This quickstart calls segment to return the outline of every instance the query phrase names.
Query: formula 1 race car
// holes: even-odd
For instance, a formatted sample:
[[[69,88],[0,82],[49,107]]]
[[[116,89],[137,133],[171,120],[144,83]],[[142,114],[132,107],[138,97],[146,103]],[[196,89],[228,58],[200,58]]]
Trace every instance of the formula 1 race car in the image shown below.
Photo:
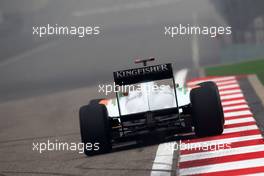
[[[138,138],[148,134],[157,134],[172,135],[183,132],[189,132],[194,129],[195,135],[199,137],[216,135],[220,135],[223,131],[224,121],[223,109],[221,103],[218,88],[214,82],[205,82],[198,84],[195,88],[191,89],[179,87],[175,82],[173,73],[172,64],[166,64],[147,66],[147,61],[153,61],[154,58],[143,60],[137,60],[136,63],[143,63],[143,67],[113,72],[114,78],[116,98],[110,99],[105,99],[91,100],[89,104],[81,107],[79,112],[80,122],[81,139],[84,144],[98,144],[98,148],[94,150],[85,149],[85,154],[89,156],[92,155],[110,152],[113,144]],[[120,88],[129,87],[129,91]]]

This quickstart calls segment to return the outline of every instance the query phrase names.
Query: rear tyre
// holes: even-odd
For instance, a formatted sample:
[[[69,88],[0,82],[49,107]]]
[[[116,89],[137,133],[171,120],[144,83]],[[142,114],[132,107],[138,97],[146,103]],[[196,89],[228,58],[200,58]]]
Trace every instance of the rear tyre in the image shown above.
[[[200,84],[200,87],[196,88],[191,91],[190,96],[192,107],[192,114],[194,123],[195,133],[198,136],[207,136],[218,135],[222,134],[224,125],[224,116],[219,93],[218,89],[215,83],[213,82],[205,82]]]
[[[81,137],[83,144],[90,147],[84,147],[85,149],[85,154],[89,156],[110,152],[112,148],[111,139],[111,129],[108,116],[106,107],[104,105],[96,104],[90,104],[80,108],[79,115],[80,121],[80,125]],[[92,148],[92,150],[90,146],[94,146]]]
[[[209,81],[205,82],[198,84],[203,87],[209,87],[215,90],[216,94],[217,94],[216,99],[217,97],[218,106],[222,108],[218,109],[222,112],[219,113],[223,114],[222,117],[222,122],[224,125],[225,121],[224,116],[223,109],[220,96],[218,88],[215,82]]]

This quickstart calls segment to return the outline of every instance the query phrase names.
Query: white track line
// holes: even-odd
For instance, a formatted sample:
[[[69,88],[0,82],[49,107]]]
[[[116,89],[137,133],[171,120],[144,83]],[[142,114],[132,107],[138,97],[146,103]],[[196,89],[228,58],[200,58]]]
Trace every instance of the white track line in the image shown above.
[[[250,117],[246,118],[237,119],[229,120],[225,120],[225,125],[235,124],[249,122],[255,122],[255,119],[253,117]]]
[[[222,102],[222,104],[223,106],[235,104],[242,103],[246,103],[245,99],[240,99],[240,100],[226,101]]]
[[[155,159],[152,166],[151,176],[170,176],[173,162],[173,157],[174,149],[173,147],[169,147],[167,146],[172,144],[164,143],[163,144],[159,144],[156,154]],[[185,83],[188,71],[187,69],[183,69],[175,73],[174,78],[176,83],[183,86]]]
[[[193,67],[196,69],[200,69],[200,52],[199,41],[198,36],[194,34],[193,36],[192,34],[192,40],[191,44],[192,48],[191,46],[192,51],[192,55]],[[197,26],[198,22],[198,18],[197,13],[193,12],[192,17],[193,21],[193,25]]]
[[[245,111],[236,111],[232,112],[224,113],[224,117],[226,118],[236,116],[247,115],[252,116],[252,115],[251,111],[247,110],[243,110]]]
[[[216,86],[220,86],[228,84],[238,84],[237,80],[229,80],[231,81],[227,81],[216,83],[218,85]]]
[[[206,81],[212,81],[218,83],[216,82],[227,81],[236,80],[235,76],[229,76],[225,77],[215,78],[200,80],[194,81],[188,83],[188,86],[192,86]]]
[[[219,91],[226,89],[237,88],[239,88],[239,84],[230,84],[232,85],[218,86]]]
[[[239,142],[251,140],[258,139],[262,139],[262,135],[260,134],[255,134],[257,135],[253,135],[238,137],[228,138],[222,139],[218,139],[209,141],[197,142],[187,143],[187,145],[190,144],[192,146],[213,146],[217,144],[226,144],[235,142]],[[184,143],[183,141],[182,143]],[[194,157],[193,159],[195,159]]]
[[[169,176],[171,175],[171,171],[173,160],[174,147],[167,147],[169,146],[168,143],[162,143],[164,144],[159,144],[156,154],[156,156],[152,166],[151,176]],[[176,142],[175,143],[176,145]]]
[[[235,93],[237,94],[228,95],[224,95],[220,96],[220,97],[222,101],[225,100],[236,98],[243,98],[244,97],[242,93]]]
[[[237,93],[242,93],[241,89],[236,89],[232,90],[229,90],[219,91],[220,95],[223,95]]]
[[[52,41],[54,42],[50,42],[37,46],[37,47],[25,52],[21,54],[10,58],[2,62],[0,62],[0,67],[6,66],[17,62],[21,60],[31,58],[29,57],[38,53],[53,47],[57,45],[59,43],[56,41]]]
[[[223,109],[224,111],[229,110],[234,110],[244,108],[248,108],[250,107],[246,104],[244,104],[242,105],[233,106],[223,107]]]
[[[247,168],[258,167],[263,166],[264,160],[264,158],[260,158],[256,159],[244,160],[242,161],[230,162],[219,164],[215,164],[203,166],[197,167],[193,167],[185,169],[180,169],[180,175],[190,175],[204,173],[217,172],[222,171],[226,171],[236,169],[243,169]]]
[[[255,130],[259,128],[255,125],[250,125],[248,126],[244,126],[240,127],[230,128],[224,129],[223,135],[224,134],[226,134],[235,132],[239,132],[251,130]]]
[[[264,145],[264,144],[259,144],[261,145],[246,146],[234,148],[217,150],[213,151],[203,152],[194,153],[190,154],[181,155],[180,162],[193,161],[195,162],[195,160],[206,159],[220,157],[234,155],[239,154],[243,154],[255,152],[263,151]]]

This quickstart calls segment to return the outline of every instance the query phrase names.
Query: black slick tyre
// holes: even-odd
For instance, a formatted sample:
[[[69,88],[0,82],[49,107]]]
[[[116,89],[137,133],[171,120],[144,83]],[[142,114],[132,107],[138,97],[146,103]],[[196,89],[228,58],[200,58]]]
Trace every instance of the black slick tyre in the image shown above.
[[[86,146],[85,148],[85,154],[89,156],[94,155],[110,152],[112,148],[111,139],[111,129],[108,116],[106,107],[104,105],[93,103],[95,104],[91,104],[81,107],[79,113],[80,126],[81,136],[82,142],[86,145],[93,145],[92,150],[88,147],[88,150]]]
[[[190,95],[190,96],[192,108],[192,115],[194,123],[195,133],[198,136],[203,137],[201,136],[206,136],[219,135],[223,133],[224,123],[224,117],[223,110],[222,106],[218,89],[215,83],[213,82],[206,82],[199,84],[200,87],[192,89]]]

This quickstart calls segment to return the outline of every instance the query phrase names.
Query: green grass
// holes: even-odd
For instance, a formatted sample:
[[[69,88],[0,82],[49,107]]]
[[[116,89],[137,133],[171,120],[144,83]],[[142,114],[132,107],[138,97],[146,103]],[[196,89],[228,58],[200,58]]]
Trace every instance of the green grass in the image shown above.
[[[263,85],[264,85],[264,59],[260,59],[262,60],[256,60],[239,63],[227,65],[217,66],[213,67],[209,67],[205,68],[205,71],[208,76],[213,76],[215,75],[220,76],[231,75],[256,74],[259,78]]]

